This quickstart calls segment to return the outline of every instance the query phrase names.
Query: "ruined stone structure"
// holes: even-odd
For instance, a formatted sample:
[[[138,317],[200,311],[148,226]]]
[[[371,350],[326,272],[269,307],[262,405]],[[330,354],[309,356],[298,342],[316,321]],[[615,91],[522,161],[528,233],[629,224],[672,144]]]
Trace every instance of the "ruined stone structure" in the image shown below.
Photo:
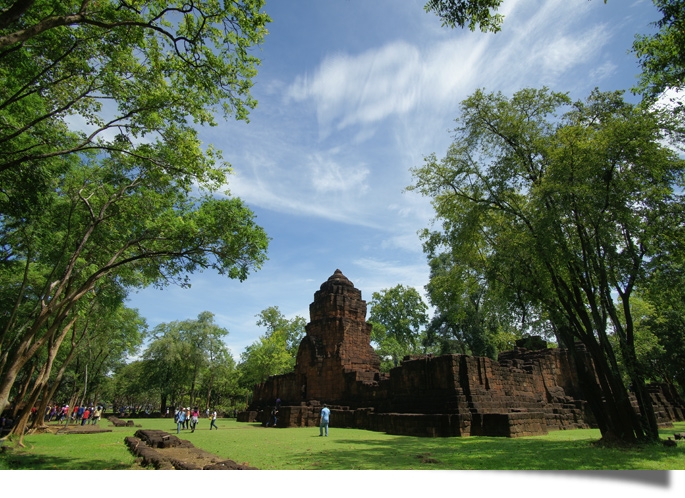
[[[294,373],[269,378],[266,382],[255,387],[252,403],[248,411],[239,414],[238,421],[266,421],[276,399],[281,398],[278,427],[318,426],[320,406],[325,402],[331,407],[331,426],[363,428],[397,434],[424,436],[457,436],[480,435],[513,437],[546,433],[550,430],[593,427],[593,417],[581,392],[572,355],[565,349],[548,349],[544,341],[527,340],[514,350],[500,354],[498,362],[489,358],[452,354],[448,355],[408,357],[388,374],[379,373],[380,361],[370,344],[371,325],[366,322],[366,302],[362,300],[361,292],[337,269],[315,294],[310,310],[310,322],[299,348]],[[685,419],[685,407],[675,392],[655,386],[652,395],[658,419],[663,424]]]

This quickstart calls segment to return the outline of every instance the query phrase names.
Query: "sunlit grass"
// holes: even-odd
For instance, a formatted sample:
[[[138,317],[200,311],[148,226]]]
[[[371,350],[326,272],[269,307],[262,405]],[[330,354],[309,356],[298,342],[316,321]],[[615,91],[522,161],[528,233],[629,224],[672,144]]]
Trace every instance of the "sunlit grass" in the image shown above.
[[[537,470],[685,470],[685,442],[679,442],[677,448],[668,448],[658,444],[628,448],[608,448],[594,444],[601,437],[598,430],[555,431],[543,436],[511,439],[484,437],[450,438],[424,438],[388,435],[384,433],[353,429],[330,428],[329,437],[319,437],[318,428],[264,428],[257,424],[238,423],[233,419],[218,419],[219,430],[209,431],[209,420],[202,419],[196,432],[182,431],[181,438],[190,440],[196,446],[219,456],[262,469],[279,470],[317,469],[340,470],[364,470],[453,469],[476,470],[484,469]],[[33,435],[25,437],[26,449],[17,448],[0,456],[0,469],[135,469],[135,461],[123,442],[125,436],[134,434],[137,428],[113,428],[111,433],[79,435],[61,435],[47,434]],[[140,419],[135,422],[147,429],[161,429],[176,434],[175,424],[166,419]],[[685,421],[662,431],[662,437],[672,436],[674,432],[685,432]]]

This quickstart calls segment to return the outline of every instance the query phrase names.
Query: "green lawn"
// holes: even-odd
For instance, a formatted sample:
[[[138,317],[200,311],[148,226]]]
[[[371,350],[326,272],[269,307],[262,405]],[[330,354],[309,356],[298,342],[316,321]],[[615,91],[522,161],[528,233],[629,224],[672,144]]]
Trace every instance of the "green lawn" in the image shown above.
[[[330,428],[329,437],[319,437],[317,428],[300,428],[284,429],[264,428],[257,424],[238,423],[233,419],[218,419],[219,430],[208,431],[209,422],[204,418],[195,432],[182,431],[181,438],[191,440],[195,446],[229,459],[265,470],[325,469],[330,470],[364,470],[453,469],[476,470],[486,469],[533,470],[685,470],[685,442],[679,442],[677,448],[649,445],[628,449],[600,447],[594,444],[599,438],[599,430],[556,431],[548,435],[514,439],[482,437],[454,438],[424,438],[388,435],[383,433],[352,429]],[[85,470],[136,469],[134,459],[123,442],[125,436],[132,435],[138,428],[113,428],[111,433],[79,435],[60,435],[48,434],[32,435],[25,438],[26,449],[17,448],[0,456],[0,469],[56,469]],[[136,423],[147,429],[161,429],[175,434],[175,424],[164,419],[137,419]],[[662,437],[672,436],[674,432],[685,432],[685,421],[662,431]]]

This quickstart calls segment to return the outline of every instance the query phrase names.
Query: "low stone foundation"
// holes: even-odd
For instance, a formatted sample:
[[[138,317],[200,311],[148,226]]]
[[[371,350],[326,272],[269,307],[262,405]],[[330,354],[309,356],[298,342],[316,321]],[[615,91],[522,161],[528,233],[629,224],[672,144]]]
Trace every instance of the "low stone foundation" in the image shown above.
[[[132,420],[124,421],[115,416],[111,416],[106,419],[116,427],[134,427],[135,425],[134,421]]]
[[[239,464],[231,460],[224,460],[217,456],[203,450],[194,447],[192,443],[160,430],[138,430],[133,437],[127,436],[124,440],[130,451],[139,458],[143,466],[151,466],[158,470],[256,470],[255,468]]]

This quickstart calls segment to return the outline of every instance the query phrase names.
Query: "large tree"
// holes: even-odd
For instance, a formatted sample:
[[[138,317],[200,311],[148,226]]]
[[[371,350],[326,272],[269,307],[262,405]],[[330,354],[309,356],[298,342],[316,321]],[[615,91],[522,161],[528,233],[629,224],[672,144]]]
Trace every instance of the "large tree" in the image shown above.
[[[429,282],[426,286],[429,300],[435,311],[426,329],[426,344],[436,348],[439,354],[457,353],[486,356],[496,359],[498,352],[512,349],[516,339],[527,333],[540,332],[535,322],[534,313],[520,301],[511,303],[497,293],[489,284],[476,260],[472,259],[469,266],[463,264],[465,253],[461,252],[459,262],[452,262],[449,252],[444,252],[442,244],[435,247],[431,244],[431,237],[428,235],[424,248],[427,253],[431,270]]]
[[[206,311],[199,314],[198,318],[159,324],[153,330],[153,340],[143,353],[143,370],[146,372],[150,387],[154,387],[160,396],[161,411],[165,413],[169,400],[173,403],[183,403],[186,398],[191,405],[206,405],[210,398],[217,372],[217,368],[225,363],[230,353],[222,340],[228,335],[228,330],[217,325],[211,312]],[[206,401],[200,404],[199,386],[203,381],[207,394],[202,396]]]
[[[131,156],[114,156],[76,165],[55,181],[55,189],[42,211],[35,215],[18,217],[6,216],[0,226],[0,236],[10,255],[3,264],[9,268],[6,285],[12,289],[11,312],[1,318],[0,345],[3,354],[9,355],[0,378],[0,410],[4,409],[10,389],[20,369],[72,316],[77,303],[103,279],[110,278],[126,288],[153,285],[163,286],[171,282],[186,284],[187,275],[197,270],[211,269],[229,277],[243,280],[265,260],[268,240],[263,230],[254,223],[253,214],[239,199],[217,199],[197,188],[213,188],[201,182],[192,185],[180,183],[176,175],[142,167]]]
[[[7,406],[9,393],[22,368],[72,325],[78,302],[107,277],[126,288],[175,282],[185,284],[188,273],[207,268],[241,281],[264,261],[267,239],[262,229],[254,224],[252,213],[237,199],[213,197],[225,185],[228,168],[217,151],[199,141],[195,125],[214,125],[216,112],[244,119],[255,103],[248,92],[259,61],[249,51],[264,38],[269,17],[260,11],[264,1],[220,2],[214,0],[176,1],[71,1],[25,0],[6,3],[0,13],[0,140],[0,275],[3,285],[0,294],[5,313],[0,318],[0,412]]]
[[[463,102],[454,141],[443,160],[429,155],[424,166],[414,170],[416,182],[411,188],[431,198],[442,228],[429,236],[441,242],[453,261],[469,266],[473,250],[479,251],[489,284],[511,293],[510,300],[524,298],[542,309],[564,344],[575,352],[574,342],[582,342],[592,359],[596,377],[578,357],[579,375],[603,437],[634,441],[641,438],[658,439],[658,428],[635,349],[635,330],[630,304],[636,290],[646,284],[652,258],[657,255],[659,235],[682,226],[682,201],[678,188],[682,188],[685,163],[663,141],[674,137],[669,114],[625,103],[620,92],[608,93],[593,92],[586,102],[573,102],[564,94],[526,88],[509,97],[478,91]],[[640,408],[640,418],[633,411],[609,336],[614,334]],[[458,248],[471,248],[461,260]]]
[[[294,370],[298,348],[305,331],[306,320],[302,317],[296,316],[292,319],[287,319],[280,311],[276,305],[262,310],[257,316],[257,325],[266,328],[266,333],[253,343],[245,348],[241,356],[241,361],[238,366],[240,374],[240,385],[246,389],[252,389],[254,385],[265,381],[269,376],[284,374]]]
[[[383,289],[379,292],[374,292],[369,303],[369,321],[373,324],[372,339],[377,345],[377,351],[382,359],[389,356],[396,367],[401,358],[406,355],[427,352],[424,343],[424,327],[428,321],[428,307],[419,293],[415,288],[399,284],[391,288]]]

